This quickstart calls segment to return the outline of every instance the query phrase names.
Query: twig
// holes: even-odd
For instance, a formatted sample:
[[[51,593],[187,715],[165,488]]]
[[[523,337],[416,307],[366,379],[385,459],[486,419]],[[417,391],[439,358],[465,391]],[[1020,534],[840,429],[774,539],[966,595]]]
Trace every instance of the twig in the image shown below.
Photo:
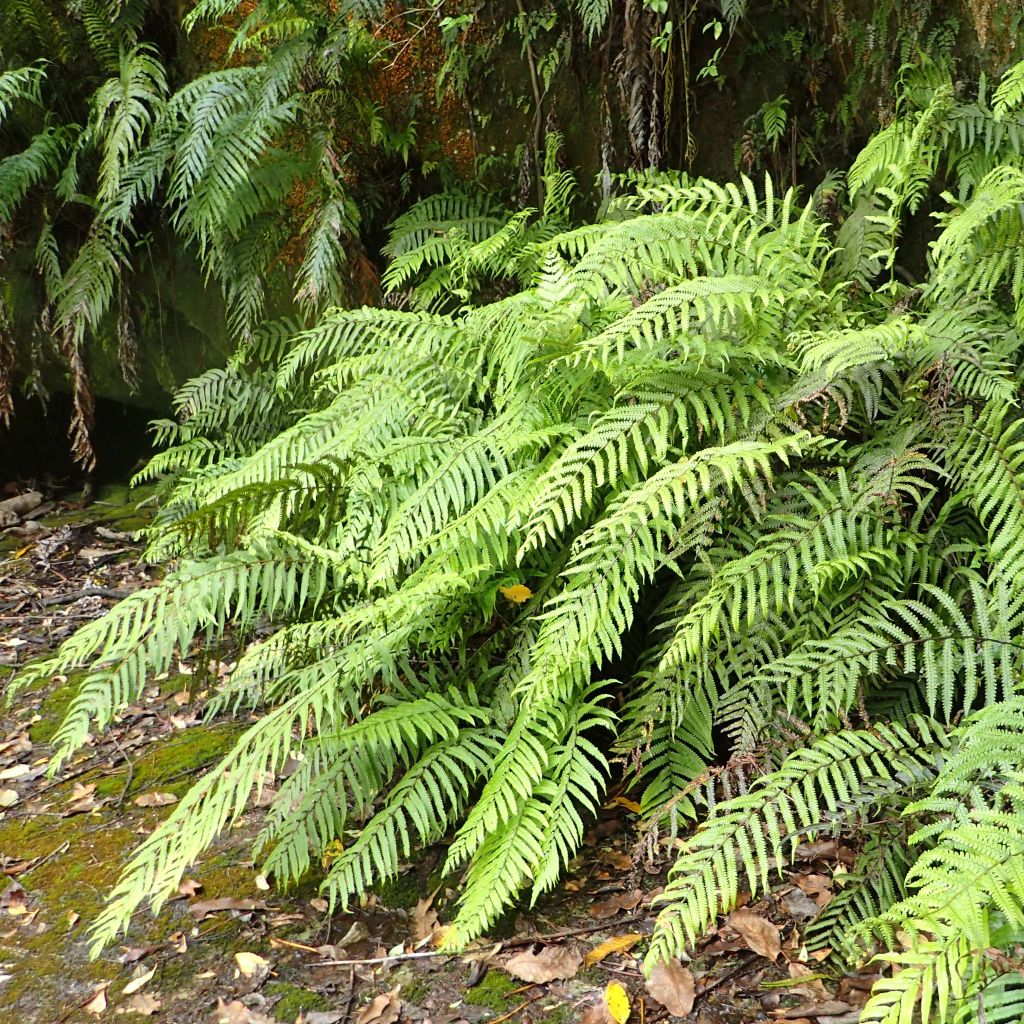
[[[746,972],[758,959],[758,954],[749,954],[736,966],[697,991],[695,1001],[707,996],[710,992],[716,989],[726,982]]]
[[[114,805],[115,811],[120,812],[123,806],[125,799],[133,781],[134,775],[134,762],[121,745],[115,736],[111,735],[111,739],[127,765],[127,777],[120,794]]]
[[[471,947],[456,953],[445,951],[425,951],[388,955],[370,958],[320,961],[311,966],[315,967],[338,966],[360,966],[429,958],[451,958],[457,956],[488,951],[494,948],[494,943],[481,946]],[[537,943],[549,943],[594,932],[645,919],[647,914],[634,914],[614,920],[566,931],[516,938],[497,943],[501,950]]]
[[[492,1020],[489,1024],[501,1024],[501,1022],[506,1021],[517,1015],[529,1006],[538,1001],[546,997],[547,993],[546,992],[525,1001],[517,1007],[501,1016]]]
[[[94,586],[87,586],[77,591],[52,595],[40,598],[39,604],[44,607],[72,603],[82,598],[89,597],[114,598],[118,599],[125,598],[136,591]]]
[[[450,952],[436,951],[423,951],[417,952],[396,954],[379,957],[318,961],[310,966],[315,967],[342,966],[357,967],[419,959],[440,958],[451,958],[457,955]]]
[[[38,860],[20,873],[19,877],[25,877],[31,872],[47,863],[56,857],[68,850],[70,846],[69,840],[62,843],[49,854]]]
[[[346,1000],[342,1010],[342,1020],[347,1021],[351,1019],[350,1012],[354,996],[354,989],[355,969],[354,966],[350,968],[348,983],[348,988]]]
[[[551,942],[583,935],[647,919],[648,915],[644,913],[638,913],[619,918],[609,919],[596,924],[570,930],[540,935],[522,937],[509,940],[502,943],[503,948],[508,948],[540,942]]]

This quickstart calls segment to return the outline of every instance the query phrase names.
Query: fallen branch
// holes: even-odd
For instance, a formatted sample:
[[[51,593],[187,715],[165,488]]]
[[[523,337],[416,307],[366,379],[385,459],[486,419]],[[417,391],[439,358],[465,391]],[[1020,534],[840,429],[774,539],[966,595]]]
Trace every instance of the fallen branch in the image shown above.
[[[130,590],[93,586],[87,586],[77,591],[57,594],[39,598],[39,604],[44,607],[58,605],[69,604],[86,597],[96,597],[118,599],[124,598],[135,592]]]

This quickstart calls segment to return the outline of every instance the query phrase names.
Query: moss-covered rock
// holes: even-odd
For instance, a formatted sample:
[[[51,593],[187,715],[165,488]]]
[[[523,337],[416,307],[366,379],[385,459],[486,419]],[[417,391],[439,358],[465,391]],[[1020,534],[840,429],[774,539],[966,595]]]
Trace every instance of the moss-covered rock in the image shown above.
[[[515,1005],[515,999],[513,993],[519,987],[515,981],[500,971],[491,969],[484,977],[479,984],[466,990],[465,1002],[471,1005],[480,1006],[496,1011],[505,1011]]]
[[[279,998],[273,1009],[275,1019],[285,1024],[294,1024],[299,1015],[313,1011],[321,1011],[330,1009],[330,1003],[325,997],[315,992],[294,985],[283,983],[272,983],[266,987],[265,991],[268,998]]]

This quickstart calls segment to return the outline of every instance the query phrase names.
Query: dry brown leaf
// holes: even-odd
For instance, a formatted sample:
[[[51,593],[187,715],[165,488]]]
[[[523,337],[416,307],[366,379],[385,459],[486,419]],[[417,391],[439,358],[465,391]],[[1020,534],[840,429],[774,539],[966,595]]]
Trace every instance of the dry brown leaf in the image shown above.
[[[189,906],[189,913],[196,919],[197,923],[203,921],[209,914],[226,911],[249,912],[266,909],[266,902],[261,900],[239,899],[232,897],[222,897],[198,902]]]
[[[602,859],[617,869],[625,871],[632,869],[633,865],[633,860],[630,855],[618,850],[609,850],[602,853]]]
[[[600,920],[613,917],[622,910],[631,911],[639,905],[643,898],[642,890],[636,889],[627,894],[618,894],[601,903],[595,904],[590,908],[590,915]]]
[[[202,884],[194,879],[186,878],[179,883],[177,889],[178,896],[188,898],[197,894],[202,888]]]
[[[89,1000],[83,1005],[82,1009],[87,1013],[98,1016],[103,1014],[107,1010],[106,990],[110,983],[103,983],[95,989]]]
[[[513,976],[527,982],[541,984],[556,980],[567,980],[574,977],[582,964],[582,958],[566,946],[545,946],[536,952],[526,950],[511,957],[504,965],[505,970]]]
[[[399,1017],[401,1005],[397,988],[388,993],[379,995],[361,1010],[355,1020],[355,1024],[395,1024]]]
[[[418,900],[412,912],[413,932],[413,938],[415,942],[419,942],[430,937],[439,922],[438,912],[431,908],[435,892],[422,899]]]
[[[260,1012],[249,1008],[236,999],[227,1004],[223,999],[219,998],[215,1012],[215,1021],[219,1024],[276,1024],[271,1018]]]
[[[777,959],[781,951],[780,931],[778,927],[766,919],[748,910],[735,910],[729,915],[727,922],[743,939],[750,950],[773,961]]]
[[[584,956],[584,966],[589,967],[600,962],[608,956],[616,953],[628,951],[642,939],[643,935],[639,933],[631,933],[607,939]]]
[[[695,1000],[695,982],[691,971],[674,958],[667,962],[658,964],[653,970],[647,980],[647,990],[651,997],[663,1006],[674,1016],[687,1016],[692,1010]]]
[[[32,770],[30,766],[26,764],[19,763],[11,766],[0,771],[0,781],[7,781],[17,779],[29,774]]]
[[[142,971],[127,984],[122,991],[122,996],[130,996],[140,991],[148,982],[153,976],[155,972],[155,968],[146,971]]]
[[[269,961],[261,956],[252,952],[246,951],[240,951],[233,954],[239,970],[245,977],[251,977],[269,968]]]
[[[159,999],[152,995],[144,993],[140,993],[133,996],[126,1005],[120,1012],[130,1011],[143,1016],[151,1016],[161,1008],[161,1003]]]
[[[809,998],[826,1000],[831,998],[830,993],[824,987],[820,978],[809,966],[796,962],[790,962],[787,967],[791,979],[808,979],[800,984],[789,989],[790,992]]]
[[[173,794],[164,792],[149,792],[136,797],[133,802],[138,807],[148,808],[161,807],[176,803],[179,798]]]

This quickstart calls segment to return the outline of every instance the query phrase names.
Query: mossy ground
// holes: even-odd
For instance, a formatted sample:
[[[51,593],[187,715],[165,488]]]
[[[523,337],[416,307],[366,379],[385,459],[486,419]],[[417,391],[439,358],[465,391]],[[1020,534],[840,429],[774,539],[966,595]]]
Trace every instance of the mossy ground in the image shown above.
[[[479,984],[466,990],[465,1000],[468,1004],[485,1007],[495,1011],[505,1011],[517,1004],[513,993],[522,986],[506,974],[497,970],[489,970]]]
[[[273,1012],[275,1019],[285,1024],[293,1024],[300,1015],[313,1011],[324,1011],[330,1008],[330,1001],[322,995],[299,986],[285,983],[271,983],[266,988],[266,993],[269,999],[277,999]]]

